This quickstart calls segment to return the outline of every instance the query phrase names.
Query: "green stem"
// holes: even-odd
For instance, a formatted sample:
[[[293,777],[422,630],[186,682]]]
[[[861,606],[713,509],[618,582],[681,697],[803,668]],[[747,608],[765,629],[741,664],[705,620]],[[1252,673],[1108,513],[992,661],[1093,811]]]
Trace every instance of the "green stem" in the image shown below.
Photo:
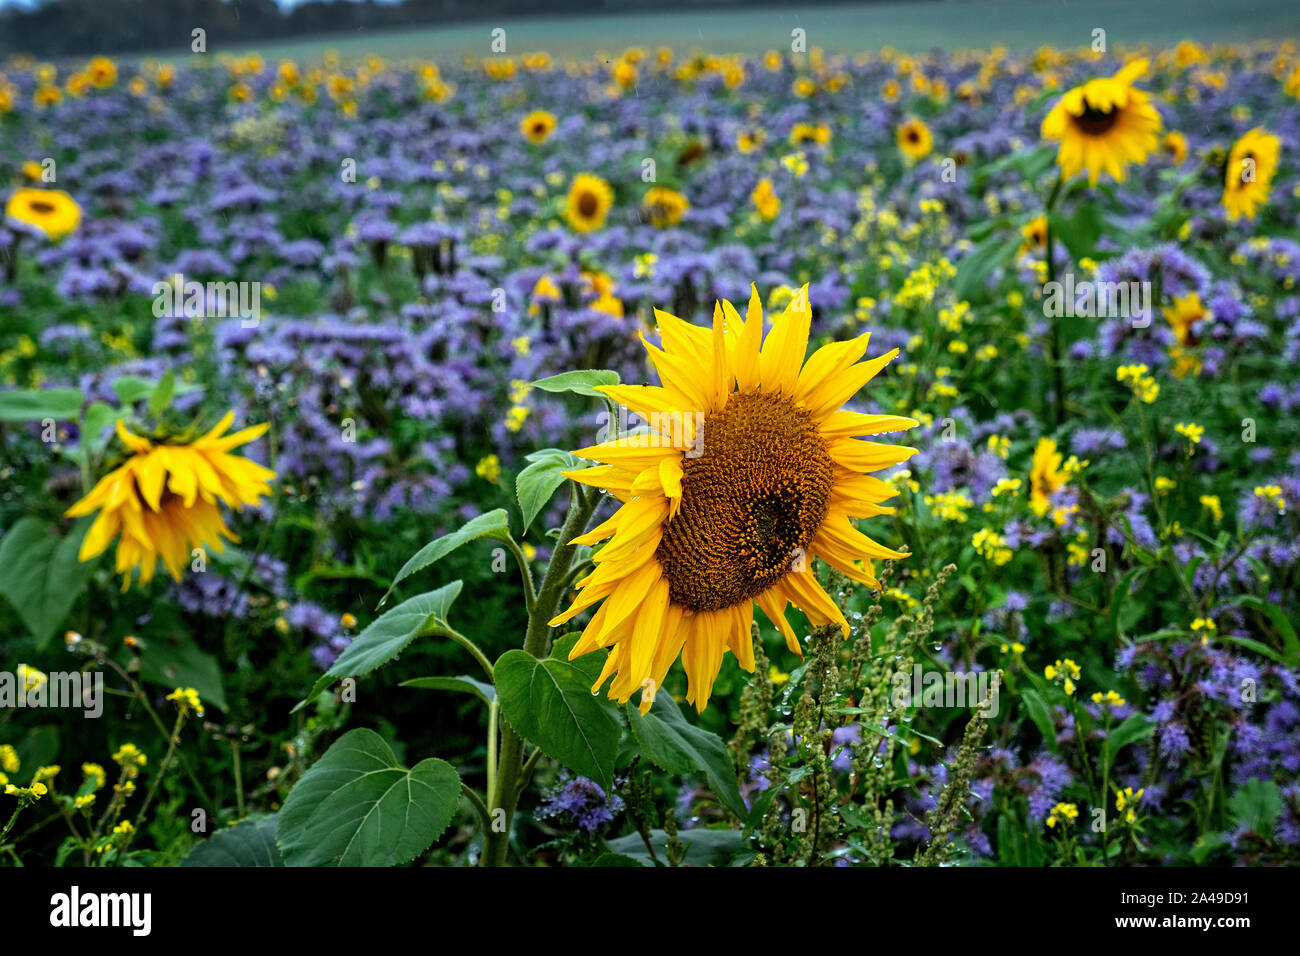
[[[471,639],[461,634],[449,626],[439,624],[432,627],[422,633],[426,636],[443,636],[449,638],[469,651],[482,668],[490,681],[494,681],[494,675],[493,666],[486,656]]]
[[[505,539],[505,543],[514,556],[520,570],[525,594],[527,611],[531,612],[536,602],[536,595],[529,561],[519,545],[511,536],[507,535]]]
[[[530,615],[523,650],[536,658],[543,658],[549,650],[551,620],[567,590],[565,580],[577,550],[572,540],[584,532],[602,496],[596,491],[587,492],[572,482],[570,507]],[[505,824],[500,833],[489,829],[481,864],[489,866],[502,866],[506,863],[512,819],[520,795],[518,782],[521,776],[523,740],[508,723],[502,729],[498,767],[492,812],[498,809],[505,810]]]

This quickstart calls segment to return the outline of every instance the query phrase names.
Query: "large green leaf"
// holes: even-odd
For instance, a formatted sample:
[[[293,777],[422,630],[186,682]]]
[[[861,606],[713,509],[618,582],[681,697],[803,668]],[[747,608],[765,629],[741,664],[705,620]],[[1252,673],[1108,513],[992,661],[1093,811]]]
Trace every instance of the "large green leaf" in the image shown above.
[[[390,866],[408,862],[426,850],[442,834],[455,815],[462,785],[455,769],[443,760],[429,757],[408,770],[400,765],[386,742],[374,731],[356,728],[337,740],[294,786],[278,815],[277,842],[287,866]]]
[[[124,376],[115,380],[111,386],[114,392],[123,406],[129,406],[140,400],[153,396],[161,383],[157,383],[137,376]],[[200,391],[202,387],[196,384],[173,380],[170,398]]]
[[[549,501],[559,487],[567,480],[562,473],[584,467],[585,463],[570,453],[554,448],[541,450],[526,456],[531,463],[519,473],[516,479],[516,492],[523,519],[521,534],[526,533],[532,522]]]
[[[521,736],[535,744],[545,753],[573,771],[595,781],[608,792],[611,786],[621,730],[618,709],[603,695],[592,695],[590,674],[575,664],[555,658],[539,659],[521,650],[510,650],[495,663],[494,672],[502,715]]]
[[[318,679],[307,698],[295,707],[294,711],[303,707],[336,679],[347,676],[362,676],[393,659],[426,628],[447,624],[447,616],[462,587],[462,582],[458,580],[436,590],[417,595],[392,608],[365,628],[340,655],[327,672]]]
[[[669,693],[662,691],[655,696],[653,707],[643,716],[631,703],[625,708],[631,730],[646,757],[666,772],[674,774],[699,773],[704,775],[720,801],[741,819],[746,817],[748,810],[738,788],[735,768],[726,745],[718,735],[688,723]]]
[[[379,606],[383,605],[399,583],[411,575],[429,566],[470,541],[485,537],[501,541],[509,540],[509,521],[507,512],[502,509],[496,509],[473,518],[458,530],[442,536],[427,544],[404,564],[379,602]]]
[[[166,688],[189,687],[197,691],[202,701],[223,711],[227,710],[221,667],[215,657],[203,651],[188,637],[180,633],[172,633],[150,639],[140,657],[140,676],[143,680]],[[121,655],[125,659],[131,653],[125,650]]]
[[[182,867],[284,867],[284,862],[275,841],[278,822],[274,814],[255,820],[246,820],[217,832],[191,850],[178,864]]]
[[[83,590],[93,570],[93,563],[81,563],[77,557],[82,539],[91,519],[82,519],[65,539],[51,533],[51,526],[34,517],[24,517],[17,522],[0,543],[0,592],[12,605],[35,638],[38,650],[44,648]]]
[[[619,373],[609,370],[574,370],[532,382],[532,386],[552,393],[571,392],[591,397],[606,398],[603,394],[595,390],[596,386],[619,384]]]
[[[75,421],[79,416],[83,399],[82,393],[75,389],[10,390],[0,391],[0,421],[39,421],[46,418]]]

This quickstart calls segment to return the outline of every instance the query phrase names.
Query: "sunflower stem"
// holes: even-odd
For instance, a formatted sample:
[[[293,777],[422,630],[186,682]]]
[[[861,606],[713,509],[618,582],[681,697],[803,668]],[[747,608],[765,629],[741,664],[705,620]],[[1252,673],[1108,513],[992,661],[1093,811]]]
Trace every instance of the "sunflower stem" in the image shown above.
[[[531,611],[523,649],[538,659],[548,654],[550,641],[550,624],[567,590],[567,575],[577,550],[571,540],[584,532],[601,499],[600,493],[593,489],[590,493],[571,482],[569,510]],[[482,866],[502,866],[506,864],[512,820],[521,792],[519,782],[523,774],[523,740],[508,722],[501,722],[501,741],[494,788],[490,795],[489,818],[499,809],[504,811],[503,824],[498,832],[495,819],[486,834]]]

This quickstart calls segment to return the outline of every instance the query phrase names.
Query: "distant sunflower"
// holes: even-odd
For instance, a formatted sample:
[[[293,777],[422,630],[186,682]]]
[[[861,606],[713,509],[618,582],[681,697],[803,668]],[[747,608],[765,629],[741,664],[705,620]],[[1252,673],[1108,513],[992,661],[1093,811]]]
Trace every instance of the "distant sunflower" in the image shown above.
[[[1257,126],[1242,136],[1232,147],[1225,169],[1225,187],[1221,202],[1227,211],[1228,218],[1234,221],[1242,216],[1253,220],[1259,207],[1267,200],[1272,178],[1276,171],[1281,148],[1279,138]]]
[[[571,186],[567,199],[565,217],[571,228],[579,232],[589,232],[601,227],[613,203],[613,190],[603,178],[584,173],[576,176]]]
[[[642,207],[652,224],[661,229],[678,224],[689,207],[689,202],[684,195],[674,189],[663,187],[655,187],[647,191],[642,201]]]
[[[531,143],[536,144],[544,143],[555,129],[557,122],[553,114],[543,110],[539,110],[528,114],[519,124],[520,133]]]
[[[915,427],[913,418],[855,413],[840,408],[896,356],[899,350],[863,362],[868,335],[824,346],[804,362],[811,316],[805,288],[763,338],[762,304],[754,291],[744,321],[728,301],[717,304],[711,330],[656,310],[663,349],[644,342],[663,386],[607,385],[598,389],[652,424],[650,430],[574,453],[605,464],[568,473],[573,480],[607,490],[624,504],[610,519],[575,541],[590,545],[610,539],[595,555],[595,571],[576,584],[581,590],[571,607],[550,622],[555,627],[600,603],[570,654],[571,659],[604,647],[612,648],[593,694],[613,675],[608,696],[623,703],[640,688],[643,713],[679,654],[689,680],[687,700],[703,711],[725,654],[730,649],[743,669],[754,670],[751,629],[755,603],[782,633],[792,653],[802,650],[784,611],[790,603],[801,609],[814,626],[833,624],[849,634],[842,612],[817,582],[810,559],[818,557],[853,580],[878,588],[870,560],[906,557],[863,536],[849,519],[893,513],[880,503],[896,494],[888,484],[867,474],[907,460],[916,450],[857,438]]]
[[[896,132],[896,139],[898,147],[912,160],[918,160],[923,158],[931,152],[933,145],[933,137],[927,125],[918,118],[911,118],[899,126]]]
[[[1091,185],[1095,185],[1101,173],[1106,170],[1115,181],[1123,181],[1129,163],[1141,163],[1157,148],[1161,119],[1145,92],[1131,85],[1147,71],[1147,60],[1140,59],[1127,64],[1112,77],[1094,79],[1065,93],[1042,121],[1041,131],[1044,138],[1060,142],[1057,161],[1067,179],[1087,169]]]
[[[88,494],[65,512],[68,518],[99,512],[83,540],[78,559],[87,562],[102,553],[120,533],[116,554],[116,572],[123,575],[123,591],[129,587],[132,570],[139,568],[141,585],[150,582],[159,559],[177,581],[194,548],[204,546],[223,551],[223,539],[238,540],[225,524],[218,503],[237,509],[258,503],[260,496],[271,494],[267,482],[276,475],[261,465],[228,452],[259,437],[269,428],[265,423],[225,436],[235,416],[230,411],[210,432],[186,444],[157,444],[130,432],[120,419],[116,427],[118,439],[132,453],[125,463],[105,476]]]
[[[1185,136],[1177,131],[1171,131],[1162,140],[1161,147],[1165,154],[1177,165],[1181,164],[1186,158],[1188,150]]]
[[[1041,437],[1035,449],[1031,466],[1030,505],[1034,513],[1040,516],[1044,515],[1050,507],[1050,495],[1068,482],[1068,476],[1062,469],[1063,457],[1059,451],[1056,442],[1046,437]]]
[[[70,195],[60,190],[44,190],[23,188],[15,191],[6,204],[6,217],[42,231],[48,239],[56,240],[72,232],[78,225],[81,213],[80,207]]]

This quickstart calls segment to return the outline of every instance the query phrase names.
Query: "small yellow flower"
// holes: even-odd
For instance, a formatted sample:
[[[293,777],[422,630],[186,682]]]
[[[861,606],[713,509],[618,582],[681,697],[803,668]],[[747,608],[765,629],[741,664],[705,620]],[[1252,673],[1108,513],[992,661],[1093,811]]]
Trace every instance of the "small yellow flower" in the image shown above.
[[[4,744],[0,746],[0,769],[7,773],[17,773],[20,769],[20,762],[15,749],[12,745]]]
[[[356,617],[350,613],[343,613],[340,618],[340,626],[348,630],[356,628],[358,622]]]
[[[1200,503],[1204,509],[1210,512],[1213,520],[1217,523],[1223,521],[1223,512],[1221,502],[1218,496],[1212,495],[1202,495],[1199,499]]]
[[[1064,690],[1068,696],[1073,695],[1076,688],[1075,681],[1081,678],[1081,671],[1077,663],[1066,657],[1064,660],[1059,659],[1052,665],[1048,665],[1044,670],[1044,675],[1047,679],[1056,683],[1061,683]]]
[[[192,711],[199,717],[204,716],[205,712],[200,697],[194,688],[178,688],[171,693],[167,695],[166,699],[176,703],[181,714],[185,714]]]
[[[1055,828],[1058,824],[1071,825],[1077,820],[1079,813],[1077,805],[1072,803],[1058,802],[1052,809],[1046,822],[1048,828]]]
[[[775,665],[771,665],[768,673],[769,681],[775,686],[780,686],[788,682],[790,677],[789,673],[780,671]]]
[[[1120,707],[1126,705],[1126,700],[1113,690],[1109,690],[1104,693],[1100,692],[1096,692],[1090,696],[1092,700],[1095,704],[1111,707]]]
[[[772,182],[765,178],[758,182],[751,194],[751,199],[760,216],[766,221],[772,221],[777,215],[781,207],[781,200],[775,193]]]
[[[127,742],[123,744],[112,756],[112,760],[123,768],[128,778],[134,778],[142,767],[147,765],[147,757],[135,744]]]
[[[101,764],[89,763],[83,763],[81,768],[83,775],[87,781],[91,781],[95,790],[101,789],[106,784],[106,772]]]
[[[491,454],[481,459],[480,459],[476,466],[476,474],[480,477],[492,484],[496,484],[500,478],[501,468],[499,459],[496,454]]]

